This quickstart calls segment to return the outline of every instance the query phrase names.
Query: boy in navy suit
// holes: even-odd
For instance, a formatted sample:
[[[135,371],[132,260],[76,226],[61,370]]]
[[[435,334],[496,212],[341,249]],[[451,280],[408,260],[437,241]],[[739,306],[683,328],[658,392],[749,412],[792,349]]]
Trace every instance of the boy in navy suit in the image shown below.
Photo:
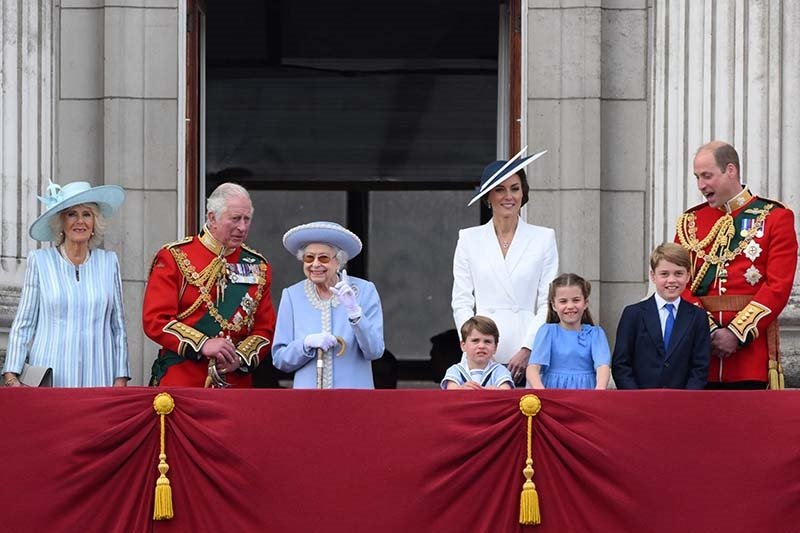
[[[612,373],[617,389],[671,388],[703,390],[707,381],[710,358],[710,338],[707,314],[703,310],[680,297],[690,279],[691,260],[687,250],[676,243],[665,243],[658,246],[653,252],[650,259],[650,278],[656,288],[656,293],[645,300],[626,307],[619,321],[612,361]]]

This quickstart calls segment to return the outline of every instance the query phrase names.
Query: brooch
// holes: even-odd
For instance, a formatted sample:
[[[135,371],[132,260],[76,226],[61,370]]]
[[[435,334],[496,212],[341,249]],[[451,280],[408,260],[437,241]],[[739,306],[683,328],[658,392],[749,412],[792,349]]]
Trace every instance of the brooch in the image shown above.
[[[756,285],[762,278],[762,274],[760,272],[755,266],[751,265],[744,274],[746,281],[752,286]]]

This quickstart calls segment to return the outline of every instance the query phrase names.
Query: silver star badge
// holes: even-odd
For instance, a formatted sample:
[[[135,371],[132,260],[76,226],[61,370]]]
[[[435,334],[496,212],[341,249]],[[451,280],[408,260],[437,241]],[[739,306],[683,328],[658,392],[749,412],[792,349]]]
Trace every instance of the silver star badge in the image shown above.
[[[758,269],[753,265],[751,265],[744,274],[746,281],[752,286],[756,285],[762,278],[762,275]]]
[[[752,240],[745,248],[743,252],[746,257],[752,262],[753,262],[761,255],[762,249],[759,243]]]

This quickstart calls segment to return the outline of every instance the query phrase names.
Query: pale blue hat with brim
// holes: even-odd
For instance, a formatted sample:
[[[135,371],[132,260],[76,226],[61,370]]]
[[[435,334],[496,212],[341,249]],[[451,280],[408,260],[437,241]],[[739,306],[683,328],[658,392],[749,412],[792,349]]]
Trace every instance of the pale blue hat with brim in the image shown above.
[[[294,255],[308,245],[314,243],[328,244],[344,251],[350,260],[362,251],[362,242],[357,235],[337,223],[325,221],[316,221],[291,228],[283,235],[283,246]]]
[[[29,236],[38,241],[54,241],[55,237],[52,233],[50,225],[52,218],[65,209],[79,205],[92,203],[96,204],[104,217],[110,217],[120,207],[124,200],[125,194],[121,186],[113,185],[105,185],[93,187],[88,181],[76,181],[60,186],[51,182],[44,197],[38,197],[45,206],[45,210],[31,225],[29,229]]]

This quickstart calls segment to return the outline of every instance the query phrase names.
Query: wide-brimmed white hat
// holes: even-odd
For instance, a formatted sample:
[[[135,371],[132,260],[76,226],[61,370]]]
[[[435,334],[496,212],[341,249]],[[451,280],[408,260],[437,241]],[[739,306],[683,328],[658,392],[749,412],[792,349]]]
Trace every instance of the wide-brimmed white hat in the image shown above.
[[[325,221],[317,221],[292,227],[283,235],[283,246],[294,255],[309,244],[316,243],[328,244],[344,251],[350,260],[358,255],[362,249],[362,243],[358,236],[337,223]]]
[[[52,218],[65,209],[78,205],[90,203],[96,204],[104,217],[110,217],[119,206],[123,203],[125,194],[123,189],[116,185],[106,185],[94,187],[87,181],[76,181],[64,185],[63,187],[51,182],[44,197],[37,197],[45,204],[45,210],[31,225],[29,229],[29,236],[38,241],[51,241],[55,240],[50,227],[50,222]]]
[[[546,149],[531,156],[525,157],[523,155],[527,149],[527,145],[516,155],[508,161],[502,160],[498,160],[491,163],[485,168],[482,174],[480,185],[478,192],[470,201],[466,206],[470,206],[490,191],[499,184],[513,176],[520,170],[527,166],[547,152]]]

